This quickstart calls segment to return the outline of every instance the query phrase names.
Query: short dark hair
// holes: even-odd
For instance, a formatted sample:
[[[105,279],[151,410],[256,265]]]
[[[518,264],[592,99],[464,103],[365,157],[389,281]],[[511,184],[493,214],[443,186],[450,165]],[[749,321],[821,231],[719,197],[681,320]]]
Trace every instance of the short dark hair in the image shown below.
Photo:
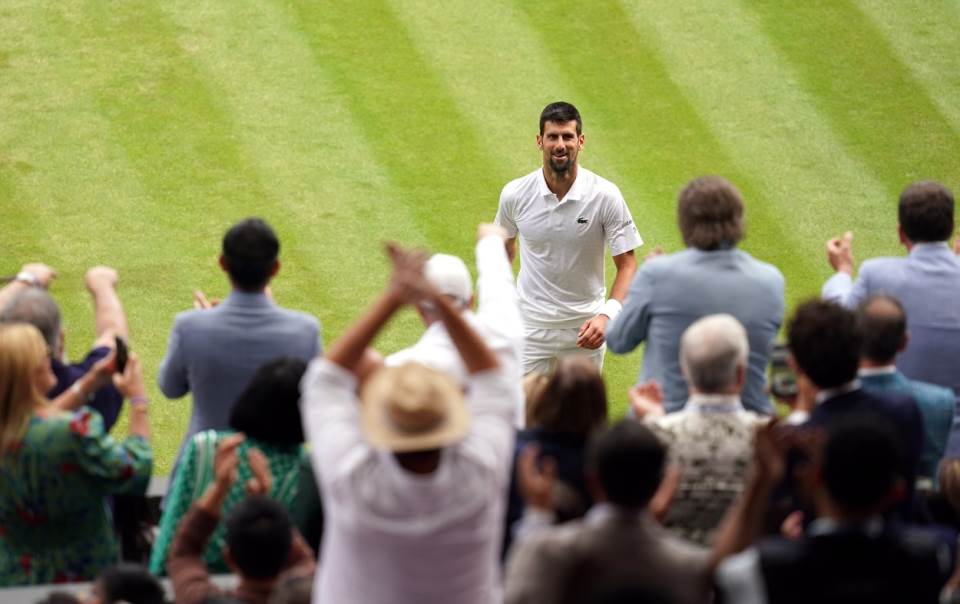
[[[813,299],[799,305],[787,327],[787,341],[790,352],[801,369],[817,387],[823,389],[836,387],[855,379],[858,370],[862,339],[854,313],[833,302]]]
[[[264,221],[258,218],[247,218],[232,226],[223,237],[222,251],[228,273],[235,286],[244,291],[256,291],[264,288],[270,280],[272,270],[280,249],[279,241],[273,229]]]
[[[953,233],[954,219],[954,197],[950,190],[937,182],[929,181],[921,181],[910,185],[902,192],[899,199],[898,214],[899,223],[906,238],[915,243],[947,241]]]
[[[107,569],[100,574],[99,581],[104,603],[123,601],[132,604],[165,604],[165,592],[159,581],[142,565],[131,563],[121,563]]]
[[[547,122],[551,122],[563,124],[572,121],[576,121],[576,131],[578,135],[582,133],[582,122],[580,114],[575,106],[566,102],[559,101],[548,104],[541,113],[539,121],[539,131],[542,136],[544,131],[544,127]]]
[[[608,500],[613,504],[634,508],[644,508],[657,490],[662,479],[666,450],[664,446],[651,430],[633,419],[623,419],[609,428],[594,435],[588,449],[588,468],[597,478]]]
[[[869,511],[884,500],[904,471],[904,458],[901,441],[894,426],[886,419],[874,414],[868,414],[863,416],[846,418],[829,427],[822,457],[821,474],[824,486],[832,499],[846,510],[852,512]]]
[[[59,307],[47,291],[36,287],[30,287],[13,297],[2,310],[0,314],[0,323],[28,323],[34,325],[41,333],[52,355],[56,352],[61,326],[61,317]]]
[[[703,176],[690,181],[679,194],[677,207],[679,228],[686,246],[708,251],[734,246],[744,237],[744,207],[741,195],[734,185],[720,176]]]
[[[551,432],[562,432],[586,435],[606,422],[608,411],[606,391],[602,376],[593,363],[582,356],[570,356],[560,360],[554,373],[548,378],[543,390],[535,400],[530,402],[531,406],[528,415],[532,426]]]
[[[306,364],[303,360],[289,357],[283,357],[268,362],[258,369],[248,385],[234,403],[229,420],[230,427],[235,430],[257,440],[283,446],[298,445],[305,442],[299,405],[300,392],[299,383],[306,369]]]
[[[893,361],[903,344],[907,329],[907,317],[902,304],[895,297],[885,294],[873,294],[866,299],[858,306],[857,317],[862,339],[861,356],[872,361],[886,363]]]
[[[243,576],[252,579],[271,579],[277,576],[287,561],[292,541],[291,521],[285,508],[273,499],[260,496],[250,496],[239,503],[230,513],[226,520],[226,542],[233,560]]]

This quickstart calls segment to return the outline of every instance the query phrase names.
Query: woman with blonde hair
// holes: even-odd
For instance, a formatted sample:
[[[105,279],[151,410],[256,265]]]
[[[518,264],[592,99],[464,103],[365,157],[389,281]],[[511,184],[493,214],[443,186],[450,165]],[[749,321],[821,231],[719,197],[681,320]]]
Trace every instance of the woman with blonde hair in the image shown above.
[[[86,406],[67,413],[44,397],[56,380],[51,370],[49,352],[39,331],[29,324],[1,324],[0,329],[0,586],[91,580],[118,561],[118,549],[104,497],[114,493],[144,493],[152,468],[147,407],[139,359],[131,354],[123,374],[112,376],[116,386],[130,402],[130,437],[119,444],[104,431],[101,415]],[[113,354],[93,368],[71,396],[83,399],[83,389],[103,383],[113,374]]]

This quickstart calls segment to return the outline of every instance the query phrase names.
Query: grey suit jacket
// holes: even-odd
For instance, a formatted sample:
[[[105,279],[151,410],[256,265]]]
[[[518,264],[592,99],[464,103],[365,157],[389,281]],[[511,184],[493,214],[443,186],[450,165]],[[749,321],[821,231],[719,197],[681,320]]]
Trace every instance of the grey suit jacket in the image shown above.
[[[232,406],[259,367],[269,361],[282,356],[290,356],[308,361],[321,352],[320,327],[317,318],[305,313],[282,309],[264,295],[241,292],[235,290],[216,308],[204,310],[192,310],[178,314],[171,332],[165,357],[161,363],[158,381],[160,389],[167,398],[180,398],[189,392],[193,393],[193,405],[187,433],[182,443],[186,443],[198,432],[209,429],[227,429]]]
[[[905,258],[886,257],[867,260],[861,266],[855,283],[846,273],[838,273],[828,280],[822,288],[822,297],[837,301],[852,309],[871,294],[886,293],[899,299],[906,312],[910,339],[907,349],[897,357],[896,366],[908,378],[948,387],[960,395],[960,293],[960,260],[945,242],[916,244]]]
[[[705,603],[709,579],[707,575],[708,551],[671,535],[645,511],[629,510],[606,504],[593,507],[586,518],[546,529],[515,544],[507,565],[504,588],[506,604],[546,604],[584,602],[607,590],[618,588],[629,588],[660,596],[658,600],[680,604]]]
[[[682,407],[688,397],[686,384],[681,373],[679,361],[680,337],[689,325],[706,314],[729,313],[738,319],[747,329],[750,349],[747,379],[742,395],[743,406],[749,410],[766,414],[772,413],[772,406],[765,392],[766,372],[772,343],[779,329],[784,314],[784,278],[776,267],[757,260],[738,248],[708,251],[689,248],[681,252],[648,260],[643,264],[632,282],[621,314],[607,326],[606,339],[609,349],[616,353],[627,353],[646,340],[646,345],[639,381],[657,380],[663,388],[666,411],[674,411]]]

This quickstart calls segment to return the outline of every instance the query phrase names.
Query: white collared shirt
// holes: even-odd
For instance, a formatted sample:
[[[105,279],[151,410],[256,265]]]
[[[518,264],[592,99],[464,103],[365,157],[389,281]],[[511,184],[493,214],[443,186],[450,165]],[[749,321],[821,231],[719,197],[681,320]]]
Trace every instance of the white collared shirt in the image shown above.
[[[859,379],[855,379],[840,386],[833,388],[820,390],[815,397],[815,404],[819,405],[829,399],[852,392],[861,388],[861,383]]]
[[[894,364],[884,366],[864,368],[859,369],[858,374],[859,377],[866,377],[887,375],[891,375],[895,374],[897,370]]]
[[[579,165],[576,180],[562,201],[547,187],[542,168],[509,183],[503,188],[495,221],[506,229],[511,237],[519,236],[521,267],[518,280],[521,311],[527,327],[555,329],[579,327],[585,319],[596,315],[604,303],[606,292],[604,276],[604,247],[608,247],[614,257],[640,246],[642,242],[621,192],[614,184]]]

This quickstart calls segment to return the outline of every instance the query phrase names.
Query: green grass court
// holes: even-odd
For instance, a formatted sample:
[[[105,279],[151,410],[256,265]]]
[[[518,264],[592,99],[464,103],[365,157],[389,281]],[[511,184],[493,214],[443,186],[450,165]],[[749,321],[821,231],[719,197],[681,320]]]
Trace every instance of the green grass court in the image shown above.
[[[387,271],[378,244],[390,238],[471,259],[475,224],[493,217],[502,184],[535,168],[541,159],[533,143],[540,109],[553,99],[575,102],[585,118],[583,164],[620,185],[647,244],[679,249],[674,213],[675,195],[688,179],[707,172],[726,175],[743,191],[748,211],[747,251],[778,265],[787,277],[789,305],[816,293],[828,273],[822,242],[829,236],[853,228],[857,258],[900,253],[896,237],[896,195],[912,179],[933,178],[960,192],[960,9],[957,0],[816,0],[800,3],[741,0],[580,2],[359,0],[348,2],[289,0],[73,2],[5,0],[0,9],[0,272],[9,274],[28,260],[46,261],[61,272],[52,290],[64,312],[68,351],[79,357],[92,339],[92,311],[81,278],[86,267],[103,262],[118,267],[133,338],[153,385],[175,312],[188,308],[193,288],[224,296],[227,282],[215,263],[226,226],[246,215],[263,215],[281,234],[283,267],[273,289],[281,304],[319,315],[330,343],[381,286]],[[189,400],[165,401],[153,386],[152,417],[159,474],[167,472],[187,421]],[[621,414],[641,357],[608,355],[605,370],[615,413]],[[379,346],[390,352],[414,340],[421,326],[409,312],[393,325]]]

